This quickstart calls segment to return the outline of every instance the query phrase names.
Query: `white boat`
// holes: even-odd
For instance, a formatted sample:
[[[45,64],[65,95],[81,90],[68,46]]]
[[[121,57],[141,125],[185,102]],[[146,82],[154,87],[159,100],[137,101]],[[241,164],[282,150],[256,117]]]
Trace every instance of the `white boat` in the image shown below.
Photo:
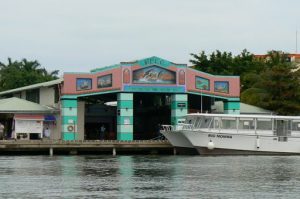
[[[170,125],[162,125],[162,129],[161,133],[170,141],[172,145],[176,147],[189,148],[194,148],[194,147],[190,141],[185,137],[182,132],[183,128],[184,125],[185,127],[185,123],[184,122],[188,120],[194,118],[192,117],[188,116],[182,120],[180,120],[178,125],[174,126]]]
[[[237,154],[300,154],[300,116],[283,116],[261,115],[240,115],[218,114],[198,114],[188,114],[186,117],[185,123],[179,126],[163,125],[163,129],[161,132],[171,143],[173,145],[177,147],[194,147],[201,155],[205,155],[209,154],[214,155]]]

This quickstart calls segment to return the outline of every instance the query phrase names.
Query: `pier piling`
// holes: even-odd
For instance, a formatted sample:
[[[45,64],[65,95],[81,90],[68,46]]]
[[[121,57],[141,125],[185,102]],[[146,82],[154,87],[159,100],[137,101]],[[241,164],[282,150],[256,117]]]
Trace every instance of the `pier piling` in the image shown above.
[[[51,148],[53,147],[49,148],[49,155],[52,156],[53,156],[53,148]]]
[[[116,149],[117,148],[113,147],[112,154],[114,156],[116,156]]]

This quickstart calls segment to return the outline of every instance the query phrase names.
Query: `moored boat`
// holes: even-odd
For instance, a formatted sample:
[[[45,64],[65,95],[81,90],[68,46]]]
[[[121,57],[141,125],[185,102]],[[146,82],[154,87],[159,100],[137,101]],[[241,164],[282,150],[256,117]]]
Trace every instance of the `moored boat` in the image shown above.
[[[185,122],[179,129],[164,125],[162,132],[171,143],[175,146],[179,146],[184,147],[185,143],[190,143],[190,147],[194,147],[201,155],[212,154],[210,155],[241,154],[300,154],[300,116],[283,116],[261,115],[240,115],[218,114],[187,114]]]

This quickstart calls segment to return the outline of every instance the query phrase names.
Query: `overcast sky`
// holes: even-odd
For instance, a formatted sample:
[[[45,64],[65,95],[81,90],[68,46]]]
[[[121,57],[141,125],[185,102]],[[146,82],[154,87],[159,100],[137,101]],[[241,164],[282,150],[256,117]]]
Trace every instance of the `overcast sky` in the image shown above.
[[[87,72],[91,69],[152,56],[157,56],[178,63],[189,63],[190,53],[197,53],[203,50],[209,52],[216,50],[230,51],[236,54],[245,48],[256,54],[262,54],[271,49],[281,50],[293,53],[295,52],[295,37],[297,28],[300,41],[300,0],[294,0],[206,0],[112,0],[0,0],[0,62],[6,62],[7,58],[37,60],[49,71],[57,69],[61,72]]]

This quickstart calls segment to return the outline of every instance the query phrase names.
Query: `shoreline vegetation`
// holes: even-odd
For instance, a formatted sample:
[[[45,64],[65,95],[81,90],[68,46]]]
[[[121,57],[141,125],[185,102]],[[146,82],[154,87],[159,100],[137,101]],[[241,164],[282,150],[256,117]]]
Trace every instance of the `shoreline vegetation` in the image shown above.
[[[241,102],[263,108],[274,112],[280,115],[300,115],[300,69],[300,64],[295,62],[291,62],[289,54],[282,51],[271,50],[265,55],[255,55],[249,52],[245,49],[239,54],[235,56],[230,52],[222,52],[218,50],[209,54],[207,54],[203,51],[198,54],[191,54],[192,58],[190,61],[195,69],[198,70],[216,75],[233,75],[240,76]]]
[[[281,115],[300,115],[300,69],[300,64],[295,62],[290,61],[289,54],[282,51],[269,51],[266,55],[258,56],[251,53],[244,49],[240,54],[234,55],[230,52],[222,52],[218,50],[208,54],[203,51],[197,54],[190,53],[191,57],[190,61],[193,65],[191,68],[216,75],[231,75],[240,76],[241,102],[257,106],[271,111]],[[3,91],[57,79],[59,71],[55,70],[50,72],[43,68],[37,60],[31,61],[24,59],[19,61],[8,58],[7,63],[0,62],[0,91]]]

